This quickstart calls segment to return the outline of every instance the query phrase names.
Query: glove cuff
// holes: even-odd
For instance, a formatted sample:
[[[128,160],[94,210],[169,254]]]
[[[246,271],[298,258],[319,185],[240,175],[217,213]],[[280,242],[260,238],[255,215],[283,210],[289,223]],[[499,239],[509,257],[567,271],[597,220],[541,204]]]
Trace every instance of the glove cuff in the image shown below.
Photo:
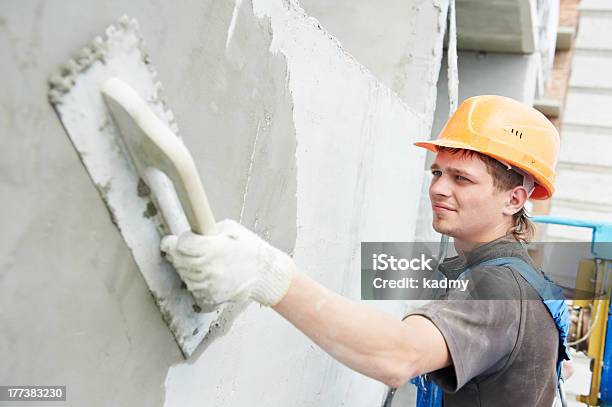
[[[262,270],[262,274],[253,288],[251,294],[251,298],[262,305],[267,306],[275,306],[285,296],[289,289],[295,269],[295,265],[292,259],[287,254],[280,252],[277,253],[277,249],[272,248],[273,252],[268,254],[264,259],[264,267]]]

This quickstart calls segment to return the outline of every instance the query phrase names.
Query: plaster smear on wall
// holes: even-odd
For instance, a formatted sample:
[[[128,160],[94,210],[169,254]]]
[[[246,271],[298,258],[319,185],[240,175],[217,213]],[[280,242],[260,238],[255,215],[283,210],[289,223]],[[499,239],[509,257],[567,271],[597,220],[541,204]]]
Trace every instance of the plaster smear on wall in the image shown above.
[[[234,9],[232,14],[232,18],[229,26],[228,29],[226,41],[226,49],[228,48],[235,30],[236,22],[238,17],[238,13],[241,7],[242,3],[243,0],[236,0],[234,7]]]
[[[236,7],[250,7],[262,30],[272,32],[271,55],[283,55],[287,64],[287,84],[293,103],[293,118],[297,142],[297,234],[294,257],[301,269],[329,288],[357,300],[359,296],[359,243],[363,240],[409,240],[413,239],[425,154],[411,145],[428,130],[428,123],[420,114],[412,110],[340,47],[339,43],[324,30],[293,1],[273,0],[255,0],[241,4]],[[166,379],[166,406],[196,406],[252,405],[254,397],[269,406],[302,405],[333,405],[370,406],[381,402],[384,390],[382,384],[351,371],[332,359],[271,310],[250,305],[225,336],[216,340],[189,361],[170,367]],[[376,305],[399,317],[402,304],[390,303]],[[229,30],[226,44],[230,44],[234,30]]]

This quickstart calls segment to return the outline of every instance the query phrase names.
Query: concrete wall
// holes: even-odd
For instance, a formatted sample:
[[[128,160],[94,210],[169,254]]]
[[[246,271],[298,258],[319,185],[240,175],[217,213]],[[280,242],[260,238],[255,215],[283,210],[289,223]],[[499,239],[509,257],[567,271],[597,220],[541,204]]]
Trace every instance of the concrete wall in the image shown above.
[[[326,29],[339,40],[344,48],[369,70],[384,84],[393,90],[412,108],[420,112],[424,111],[433,116],[436,94],[436,85],[439,69],[449,0],[388,0],[375,2],[367,0],[335,0],[332,8],[328,0],[302,0],[300,3],[309,14],[317,18]]]
[[[508,53],[539,54],[541,63],[538,75],[538,97],[542,94],[552,70],[555,54],[556,39],[559,16],[559,0],[498,0],[494,1],[480,0],[457,0],[457,12],[458,48],[465,51],[482,51],[500,53]]]
[[[465,50],[516,53],[532,53],[538,49],[538,34],[537,30],[538,22],[537,7],[555,0],[498,0],[494,1],[488,0],[456,0],[458,35],[458,48]]]
[[[66,384],[69,406],[162,405],[252,406],[255,399],[268,406],[335,405],[370,406],[381,402],[383,385],[340,366],[271,310],[253,306],[232,306],[191,359],[184,361],[123,241],[47,100],[47,79],[55,69],[123,13],[139,19],[143,37],[188,147],[194,155],[216,216],[240,219],[282,248],[292,251],[302,269],[330,288],[357,300],[359,293],[358,249],[360,240],[411,240],[414,236],[425,155],[411,145],[430,130],[432,105],[409,106],[343,49],[336,40],[294,2],[278,0],[206,0],[171,3],[146,0],[51,3],[40,1],[9,2],[0,10],[0,71],[5,79],[0,99],[0,128],[5,145],[0,151],[0,205],[4,230],[0,237],[0,384]],[[415,39],[433,49],[440,38],[417,33]],[[398,303],[376,305],[398,317],[403,310]],[[427,65],[433,70],[440,62],[434,53]],[[435,78],[433,71],[422,72],[428,78]]]

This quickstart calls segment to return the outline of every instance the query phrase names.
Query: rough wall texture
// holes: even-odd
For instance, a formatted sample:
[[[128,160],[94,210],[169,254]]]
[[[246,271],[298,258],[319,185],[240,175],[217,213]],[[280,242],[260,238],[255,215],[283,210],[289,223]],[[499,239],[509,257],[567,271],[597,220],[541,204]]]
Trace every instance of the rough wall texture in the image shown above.
[[[40,1],[10,2],[0,12],[0,67],[5,83],[0,100],[0,127],[6,144],[0,151],[0,191],[4,231],[0,238],[0,360],[0,383],[67,384],[69,405],[164,405],[250,406],[259,399],[269,406],[332,405],[368,406],[381,401],[383,386],[337,364],[272,311],[254,306],[233,306],[191,359],[184,362],[120,236],[47,100],[47,80],[53,70],[123,13],[136,17],[185,141],[195,157],[217,218],[238,218],[277,245],[292,252],[301,268],[330,288],[357,299],[359,294],[358,251],[360,240],[412,240],[414,234],[424,155],[410,145],[430,129],[432,106],[410,107],[382,84],[293,2],[278,0],[229,1],[213,0],[172,3],[141,0],[133,2],[64,2],[59,6]],[[399,316],[399,304],[383,304],[378,306]],[[440,41],[426,34],[417,38],[419,42]]]

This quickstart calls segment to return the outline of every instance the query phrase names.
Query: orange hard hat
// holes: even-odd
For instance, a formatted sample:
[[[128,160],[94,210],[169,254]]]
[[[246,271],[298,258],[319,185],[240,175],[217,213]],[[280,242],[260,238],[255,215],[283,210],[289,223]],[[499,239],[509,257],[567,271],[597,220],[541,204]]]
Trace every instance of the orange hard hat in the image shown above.
[[[555,171],[560,145],[559,135],[553,124],[541,113],[535,109],[510,98],[492,95],[481,95],[464,100],[454,114],[448,121],[436,140],[414,143],[436,153],[440,147],[464,149],[476,151],[515,167],[531,175],[536,183],[530,199],[546,199],[552,196],[554,189]]]

